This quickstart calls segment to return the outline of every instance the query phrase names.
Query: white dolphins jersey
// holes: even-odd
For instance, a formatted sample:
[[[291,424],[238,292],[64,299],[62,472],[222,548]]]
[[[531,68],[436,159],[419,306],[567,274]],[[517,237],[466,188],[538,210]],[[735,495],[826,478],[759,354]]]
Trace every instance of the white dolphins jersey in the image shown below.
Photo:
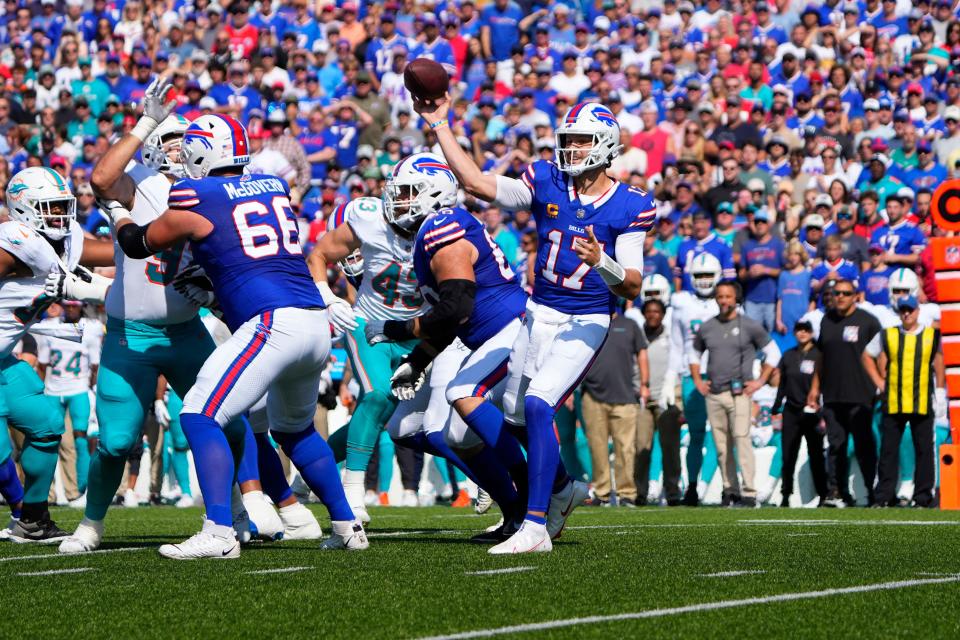
[[[78,323],[82,332],[82,341],[78,342],[56,337],[38,336],[38,361],[46,366],[45,381],[45,394],[53,396],[69,396],[85,393],[90,389],[91,375],[91,366],[99,366],[102,341],[104,333],[103,325],[99,321],[88,318],[81,318]],[[33,328],[49,324],[66,325],[71,324],[56,320],[48,321],[44,320]]]
[[[865,301],[858,305],[876,318],[884,329],[892,327],[901,326],[902,322],[897,311],[886,305],[877,305]],[[923,327],[932,326],[940,321],[941,315],[940,306],[936,304],[926,303],[920,305],[918,324]]]
[[[31,277],[0,278],[0,359],[9,356],[18,342],[29,327],[38,321],[47,309],[56,300],[43,293],[47,275],[59,267],[61,262],[50,242],[30,227],[16,221],[0,223],[0,248],[14,256],[33,271]],[[72,221],[69,234],[65,241],[62,262],[71,271],[78,265],[83,248],[83,231],[79,224]],[[78,340],[80,334],[78,329],[74,331]]]
[[[375,198],[363,197],[347,203],[344,213],[345,219],[361,243],[361,252],[364,262],[363,277],[354,307],[356,314],[367,320],[405,320],[419,315],[424,302],[419,290],[413,267],[414,238],[402,238],[386,221],[382,201]]]
[[[669,360],[669,368],[681,377],[690,376],[689,364],[690,365],[689,355],[692,351],[693,340],[701,324],[719,314],[719,308],[714,298],[702,298],[691,292],[682,291],[674,294],[671,298],[672,318],[670,355]],[[702,375],[706,373],[707,354],[705,353],[700,363]]]
[[[105,301],[105,308],[108,316],[119,319],[147,322],[162,325],[186,322],[196,316],[198,307],[176,292],[170,284],[178,271],[190,262],[191,256],[188,246],[176,247],[158,253],[146,259],[133,259],[125,255],[117,242],[114,234],[115,283],[110,289]],[[167,208],[170,183],[165,176],[139,163],[131,162],[125,172],[131,177],[136,185],[136,193],[131,213],[133,221],[139,225],[144,225],[158,218]]]

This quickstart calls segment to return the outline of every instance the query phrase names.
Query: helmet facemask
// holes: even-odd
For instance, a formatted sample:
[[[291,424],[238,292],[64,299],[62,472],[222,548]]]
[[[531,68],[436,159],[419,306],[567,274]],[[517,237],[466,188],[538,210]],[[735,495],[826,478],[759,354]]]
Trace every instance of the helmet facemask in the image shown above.
[[[346,276],[353,277],[357,277],[363,274],[364,266],[364,259],[359,249],[355,250],[345,258],[339,261],[338,263],[342,271]]]
[[[555,133],[556,146],[555,153],[557,165],[560,170],[570,175],[579,175],[586,171],[600,167],[605,166],[608,161],[604,153],[605,147],[603,138],[599,132],[593,131],[579,131],[573,128],[565,128]],[[571,137],[578,137],[585,143],[587,137],[591,139],[590,145],[580,144],[573,147]]]
[[[164,135],[152,145],[144,144],[143,155],[144,164],[160,173],[178,178],[186,177],[186,173],[180,158],[183,136],[182,132],[171,132]]]
[[[388,180],[384,188],[384,209],[388,222],[405,231],[415,231],[426,216],[430,214],[437,206],[441,194],[429,192],[430,184],[426,178],[412,179],[408,177],[402,178],[393,177]]]
[[[59,240],[65,238],[70,232],[71,222],[76,219],[76,197],[71,196],[45,199],[28,199],[27,204],[35,211],[35,219],[34,228],[47,237],[53,240]]]
[[[692,272],[691,277],[692,285],[694,289],[699,295],[704,297],[712,295],[716,288],[718,281],[718,277],[715,272],[710,271],[706,272]]]

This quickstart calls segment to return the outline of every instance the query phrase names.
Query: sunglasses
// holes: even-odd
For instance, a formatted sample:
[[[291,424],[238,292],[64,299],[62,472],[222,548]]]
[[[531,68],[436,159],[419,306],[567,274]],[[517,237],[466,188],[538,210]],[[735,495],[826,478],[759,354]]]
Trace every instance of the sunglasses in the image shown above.
[[[833,295],[844,297],[851,297],[856,294],[851,290],[835,290]]]

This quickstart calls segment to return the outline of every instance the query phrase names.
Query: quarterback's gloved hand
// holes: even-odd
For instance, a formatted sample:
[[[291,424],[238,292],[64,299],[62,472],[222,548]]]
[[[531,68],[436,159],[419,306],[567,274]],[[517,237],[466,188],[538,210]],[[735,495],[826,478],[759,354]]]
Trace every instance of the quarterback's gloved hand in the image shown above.
[[[374,345],[389,340],[384,333],[384,329],[385,321],[381,320],[368,320],[365,329],[365,335],[367,340],[370,345]]]
[[[936,388],[934,397],[935,415],[935,419],[939,422],[943,422],[947,420],[948,412],[948,402],[945,388]]]
[[[132,213],[122,204],[115,200],[97,198],[96,203],[98,207],[108,218],[115,228],[120,221],[132,219]]]
[[[402,361],[391,377],[391,391],[395,397],[401,400],[411,400],[424,383],[425,377],[425,371],[417,368],[406,361]]]
[[[60,299],[78,300],[84,302],[99,304],[103,302],[109,288],[114,281],[94,273],[78,265],[72,273],[65,273],[60,267],[48,274],[45,281],[44,292],[47,296]]]
[[[166,404],[163,399],[156,399],[153,406],[155,418],[160,426],[164,428],[168,427],[171,421],[171,417],[167,408]]]
[[[352,307],[344,300],[334,295],[327,282],[317,282],[317,288],[328,311],[329,319],[338,333],[345,333],[354,330],[359,326],[356,320]]]
[[[142,109],[142,115],[135,126],[131,131],[131,135],[135,136],[142,142],[151,134],[164,119],[172,113],[177,104],[176,96],[166,100],[172,85],[169,79],[157,76],[146,89],[141,103]]]

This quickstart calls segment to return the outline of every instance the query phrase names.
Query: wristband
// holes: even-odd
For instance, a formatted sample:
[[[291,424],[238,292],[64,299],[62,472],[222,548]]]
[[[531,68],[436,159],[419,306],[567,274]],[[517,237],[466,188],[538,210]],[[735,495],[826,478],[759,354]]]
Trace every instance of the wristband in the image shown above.
[[[598,272],[601,277],[608,286],[615,286],[624,282],[625,278],[625,271],[623,267],[604,252],[601,252],[601,258],[599,263],[591,268]]]
[[[410,340],[416,338],[413,332],[414,320],[413,319],[406,321],[400,321],[392,320],[384,322],[383,333],[390,341],[399,342]]]
[[[142,144],[147,137],[151,135],[158,126],[159,123],[151,117],[147,116],[141,116],[134,128],[130,132],[130,134],[137,138]]]
[[[433,130],[438,128],[444,126],[448,125],[449,123],[448,119],[443,119],[429,125],[430,129]]]

